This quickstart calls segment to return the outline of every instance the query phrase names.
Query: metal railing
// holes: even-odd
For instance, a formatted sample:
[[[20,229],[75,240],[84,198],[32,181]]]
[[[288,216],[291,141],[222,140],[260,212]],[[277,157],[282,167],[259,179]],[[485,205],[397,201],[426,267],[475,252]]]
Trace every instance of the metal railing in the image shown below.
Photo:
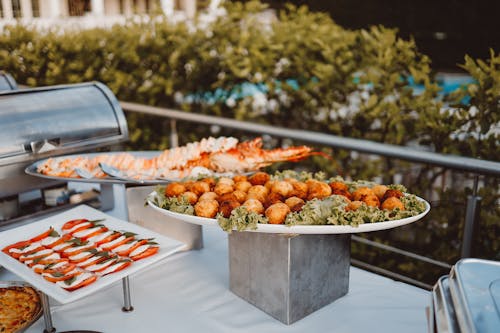
[[[467,201],[461,257],[470,257],[474,236],[474,231],[478,221],[481,200],[477,193],[478,187],[478,176],[485,175],[500,177],[500,163],[496,162],[452,155],[447,155],[424,151],[416,150],[406,147],[380,143],[359,139],[348,138],[322,133],[259,124],[214,116],[203,115],[127,102],[119,102],[125,112],[132,112],[162,117],[170,119],[171,135],[171,142],[177,144],[176,120],[218,126],[250,132],[292,139],[330,147],[394,158],[407,161],[432,165],[467,172],[474,174],[474,183],[473,192]],[[399,254],[447,269],[451,268],[450,264],[393,247],[368,240],[358,236],[352,236],[352,240],[384,250]],[[430,290],[432,286],[399,274],[353,259],[352,263],[357,266],[371,270]]]

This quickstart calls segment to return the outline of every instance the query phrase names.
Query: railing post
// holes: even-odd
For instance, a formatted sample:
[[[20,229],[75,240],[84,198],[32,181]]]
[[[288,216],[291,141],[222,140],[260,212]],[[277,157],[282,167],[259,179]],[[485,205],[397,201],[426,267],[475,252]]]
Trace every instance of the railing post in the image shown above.
[[[170,148],[173,148],[178,147],[178,138],[177,127],[176,125],[177,123],[175,119],[171,119],[170,122]]]
[[[472,195],[468,196],[466,209],[465,220],[463,235],[461,257],[464,258],[471,257],[473,253],[472,252],[472,246],[475,234],[477,229],[478,229],[479,217],[481,206],[481,197],[477,195],[478,183],[478,175],[475,175],[474,182],[473,191]]]

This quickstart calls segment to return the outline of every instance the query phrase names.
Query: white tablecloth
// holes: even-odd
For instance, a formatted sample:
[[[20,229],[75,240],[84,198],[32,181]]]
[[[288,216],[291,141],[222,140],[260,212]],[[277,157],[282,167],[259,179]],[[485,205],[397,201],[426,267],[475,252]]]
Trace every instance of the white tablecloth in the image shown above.
[[[349,292],[342,298],[289,326],[283,324],[230,292],[228,288],[229,275],[228,266],[227,235],[217,228],[204,228],[205,247],[201,250],[176,254],[148,269],[130,277],[133,312],[127,313],[122,312],[123,301],[122,284],[118,283],[103,291],[70,304],[60,305],[51,300],[54,327],[59,331],[74,330],[96,330],[109,333],[118,332],[302,332],[426,332],[425,308],[429,302],[430,292],[355,268],[351,268]],[[26,332],[43,332],[44,326],[43,317]],[[20,280],[4,269],[0,269],[0,280]],[[122,212],[111,212],[118,217],[123,218]]]

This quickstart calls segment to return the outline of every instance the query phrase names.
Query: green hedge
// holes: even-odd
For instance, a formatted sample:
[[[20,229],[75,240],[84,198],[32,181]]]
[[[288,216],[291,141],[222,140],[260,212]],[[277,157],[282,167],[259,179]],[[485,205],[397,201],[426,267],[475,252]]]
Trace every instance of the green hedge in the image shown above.
[[[19,83],[36,86],[97,80],[107,84],[119,99],[152,105],[171,107],[181,110],[327,133],[399,145],[420,144],[441,153],[449,153],[500,161],[498,125],[500,121],[500,56],[492,52],[490,59],[485,60],[466,58],[463,67],[477,82],[448,96],[440,97],[429,58],[419,52],[413,40],[400,39],[396,30],[378,26],[365,30],[347,30],[336,24],[327,14],[311,12],[305,7],[288,6],[278,13],[278,19],[263,24],[258,15],[266,6],[253,0],[244,4],[231,2],[226,5],[227,15],[220,16],[214,22],[195,25],[170,23],[165,17],[147,17],[108,29],[38,31],[33,27],[18,25],[5,27],[0,35],[0,68],[12,74]],[[417,251],[426,252],[425,246],[440,258],[451,262],[457,258],[463,216],[455,207],[457,202],[464,203],[466,192],[462,188],[455,190],[437,188],[443,199],[431,222],[414,232],[427,240]],[[341,172],[354,178],[370,178],[383,175],[389,179],[408,165],[387,159],[360,159],[345,151],[333,151],[337,164],[317,158],[306,167],[331,173]],[[129,149],[163,149],[168,147],[168,121],[130,113],[127,117],[130,131]],[[484,207],[481,218],[488,241],[480,243],[480,256],[499,259],[500,242],[495,236],[499,232],[498,179],[486,179],[488,187],[493,189],[486,199],[490,206]],[[406,185],[414,192],[425,196],[434,184],[428,180],[443,171],[425,166]],[[183,143],[212,133],[208,128],[180,123],[180,132]],[[441,233],[436,228],[452,220],[457,222],[442,232],[455,241],[429,242]],[[411,78],[426,89],[417,96],[407,83]],[[249,82],[262,90],[250,96],[245,90]],[[217,134],[233,134],[230,130]],[[412,269],[425,278],[416,267]],[[455,108],[443,108],[446,103]]]

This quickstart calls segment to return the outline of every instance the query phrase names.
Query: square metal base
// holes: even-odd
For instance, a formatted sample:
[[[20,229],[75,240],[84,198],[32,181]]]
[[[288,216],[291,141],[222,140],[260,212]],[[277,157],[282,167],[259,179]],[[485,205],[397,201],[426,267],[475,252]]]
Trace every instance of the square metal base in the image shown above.
[[[300,235],[274,234],[247,232],[234,232],[229,235],[229,252],[230,290],[234,293],[285,324],[291,324],[343,296],[348,293],[350,260],[350,234],[330,235]]]

